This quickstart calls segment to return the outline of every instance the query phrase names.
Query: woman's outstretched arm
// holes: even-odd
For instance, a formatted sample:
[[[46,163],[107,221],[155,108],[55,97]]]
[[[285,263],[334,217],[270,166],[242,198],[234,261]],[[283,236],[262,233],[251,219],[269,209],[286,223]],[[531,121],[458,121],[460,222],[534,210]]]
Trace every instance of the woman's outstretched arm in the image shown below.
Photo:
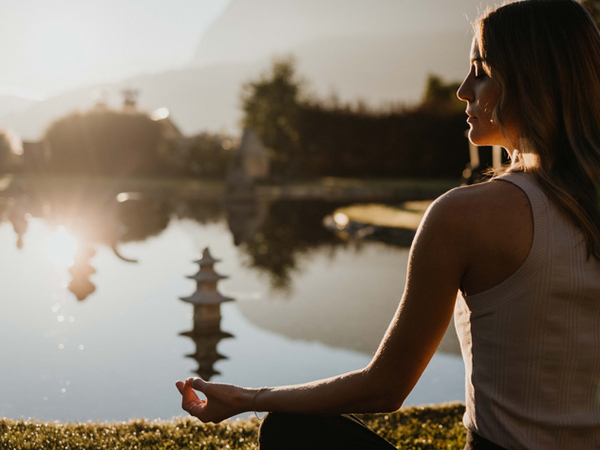
[[[456,191],[451,191],[440,198],[430,207],[420,226],[410,252],[406,287],[397,311],[371,363],[363,369],[327,379],[299,385],[270,388],[259,390],[208,382],[197,377],[176,384],[183,396],[183,409],[205,422],[218,422],[239,413],[252,410],[305,413],[319,413],[384,412],[398,409],[414,386],[436,350],[449,324],[463,274],[468,270],[472,256],[473,236],[470,230],[469,215],[464,213],[465,197]],[[199,400],[193,389],[203,392],[207,400]]]

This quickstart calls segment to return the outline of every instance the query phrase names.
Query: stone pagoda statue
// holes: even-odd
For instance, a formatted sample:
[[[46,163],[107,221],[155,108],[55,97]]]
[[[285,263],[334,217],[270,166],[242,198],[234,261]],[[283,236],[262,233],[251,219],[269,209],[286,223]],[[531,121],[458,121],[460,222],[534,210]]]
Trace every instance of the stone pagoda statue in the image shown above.
[[[196,292],[189,297],[181,298],[181,300],[194,305],[193,324],[193,330],[181,333],[182,336],[190,337],[196,344],[196,352],[185,356],[193,358],[200,364],[195,372],[207,381],[214,375],[219,374],[214,368],[214,364],[219,360],[227,358],[217,352],[217,346],[221,339],[232,337],[234,336],[220,329],[221,314],[220,306],[223,302],[232,301],[233,299],[221,295],[217,288],[218,281],[227,277],[216,273],[213,267],[219,260],[213,258],[207,246],[203,251],[200,260],[193,261],[200,266],[198,273],[187,278],[196,280],[197,286]]]

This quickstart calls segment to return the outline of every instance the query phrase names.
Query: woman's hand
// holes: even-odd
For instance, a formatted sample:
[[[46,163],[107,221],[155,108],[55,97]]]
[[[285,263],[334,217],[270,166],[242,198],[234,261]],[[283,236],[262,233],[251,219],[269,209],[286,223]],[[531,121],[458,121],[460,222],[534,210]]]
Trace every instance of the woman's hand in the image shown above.
[[[182,408],[191,415],[196,417],[203,422],[209,422],[218,423],[232,416],[251,410],[252,398],[257,390],[243,388],[233,385],[207,382],[200,378],[188,378],[185,382],[179,381],[175,384],[182,396]],[[195,391],[196,390],[204,394],[206,400],[199,398]]]

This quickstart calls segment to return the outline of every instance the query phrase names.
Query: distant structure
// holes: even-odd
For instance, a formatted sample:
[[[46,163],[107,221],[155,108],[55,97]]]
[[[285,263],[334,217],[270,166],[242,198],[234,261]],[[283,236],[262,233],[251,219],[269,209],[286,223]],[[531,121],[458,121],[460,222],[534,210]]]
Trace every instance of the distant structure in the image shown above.
[[[127,88],[122,90],[121,92],[123,96],[123,112],[137,112],[137,100],[139,96],[140,91],[139,90]]]
[[[260,229],[268,218],[271,205],[271,201],[264,198],[256,198],[252,200],[242,201],[228,201],[224,202],[224,207],[226,212],[228,227],[234,238],[234,245],[237,246],[242,243],[250,241]]]
[[[267,179],[270,173],[270,165],[269,152],[255,132],[250,129],[245,129],[242,138],[240,146],[236,151],[226,177],[226,192],[223,203],[227,213],[228,223],[234,237],[234,244],[238,245],[252,237],[260,227],[268,215],[270,205],[268,201],[257,196],[255,188],[257,181]]]
[[[252,180],[256,180],[268,177],[270,168],[269,152],[255,132],[250,129],[245,129],[243,134],[241,143],[238,152],[243,170]]]
[[[234,158],[227,177],[227,184],[230,190],[237,191],[242,191],[252,187],[257,180],[263,179],[268,177],[270,172],[270,163],[268,150],[254,131],[250,129],[245,129],[242,138],[240,146],[236,151]]]
[[[219,260],[212,257],[207,246],[203,251],[200,259],[193,261],[200,266],[198,272],[194,275],[186,277],[197,281],[197,290],[189,297],[179,298],[183,301],[194,305],[193,324],[192,330],[180,334],[190,338],[197,344],[195,352],[185,356],[193,358],[199,365],[195,372],[203,378],[209,381],[212,376],[220,374],[214,369],[214,365],[217,361],[228,358],[218,353],[217,346],[222,339],[233,337],[230,333],[222,331],[220,327],[221,317],[220,304],[234,300],[220,294],[217,288],[218,281],[227,277],[217,273],[213,267]]]
[[[107,90],[102,88],[98,88],[91,93],[91,97],[94,102],[94,109],[100,111],[108,111],[108,99],[109,95]]]

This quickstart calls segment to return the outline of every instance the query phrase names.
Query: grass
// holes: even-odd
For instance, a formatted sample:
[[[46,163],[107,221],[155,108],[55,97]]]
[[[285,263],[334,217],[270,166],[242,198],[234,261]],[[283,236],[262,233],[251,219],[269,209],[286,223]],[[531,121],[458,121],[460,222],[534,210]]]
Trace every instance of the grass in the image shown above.
[[[391,206],[380,204],[357,204],[337,209],[334,214],[340,213],[346,215],[349,221],[386,227],[390,227],[412,229],[417,229],[427,208],[432,203],[431,199],[426,201],[416,201],[406,202],[396,206]]]
[[[244,450],[257,449],[256,436],[259,425],[258,419],[227,421],[220,424],[202,424],[195,419],[183,418],[166,421],[154,421],[136,420],[118,423],[66,423],[0,419],[0,449],[59,449],[63,450],[86,449],[150,449],[154,450],[179,449],[237,449]],[[461,422],[465,407],[460,404],[448,404],[439,406],[406,408],[390,414],[369,414],[360,416],[367,425],[401,449],[460,450],[464,449],[466,432]]]

